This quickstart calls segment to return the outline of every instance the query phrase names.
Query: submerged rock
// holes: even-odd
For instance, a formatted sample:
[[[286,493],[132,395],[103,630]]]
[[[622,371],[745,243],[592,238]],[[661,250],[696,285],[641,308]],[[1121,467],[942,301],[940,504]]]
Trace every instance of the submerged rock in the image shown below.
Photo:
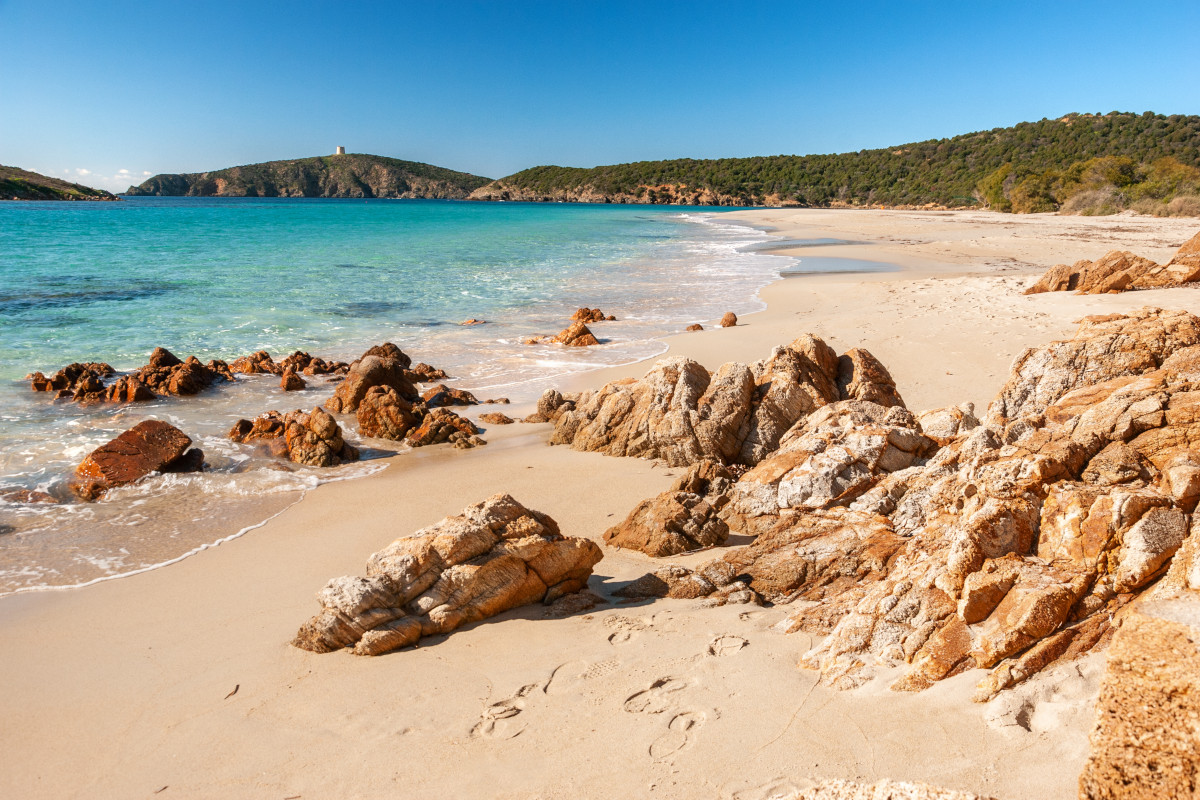
[[[323,610],[301,627],[292,645],[321,654],[350,646],[358,655],[377,655],[415,644],[420,637],[448,633],[465,624],[476,622],[523,605],[554,602],[565,595],[585,588],[594,566],[603,557],[599,547],[586,539],[563,537],[553,519],[521,505],[508,494],[496,495],[430,527],[401,538],[368,558],[365,577],[335,578],[317,595]]]
[[[156,420],[146,420],[89,454],[77,468],[69,484],[71,491],[82,499],[89,501],[97,499],[109,489],[130,484],[154,472],[169,471],[199,471],[203,462],[203,452],[193,449],[189,450],[191,439],[181,431],[168,423]]]

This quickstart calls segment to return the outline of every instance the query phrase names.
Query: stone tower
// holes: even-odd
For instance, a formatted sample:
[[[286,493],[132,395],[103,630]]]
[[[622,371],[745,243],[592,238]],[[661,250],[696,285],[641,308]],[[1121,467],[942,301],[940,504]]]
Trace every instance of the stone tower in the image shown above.
[[[336,149],[335,155],[344,155],[345,153],[345,147],[343,146],[337,146]]]

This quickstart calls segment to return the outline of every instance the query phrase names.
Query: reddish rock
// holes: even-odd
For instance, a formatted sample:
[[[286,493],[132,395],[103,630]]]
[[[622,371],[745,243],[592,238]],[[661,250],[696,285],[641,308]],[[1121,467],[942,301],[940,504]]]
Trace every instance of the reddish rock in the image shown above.
[[[574,322],[550,340],[550,342],[572,347],[578,347],[598,345],[600,343],[583,322]]]
[[[459,323],[460,325],[465,326],[472,326],[477,325],[486,324],[486,321],[484,320],[474,318],[470,318]]]
[[[16,487],[0,489],[0,500],[12,503],[35,504],[58,504],[60,501],[52,495],[36,490]]]
[[[703,326],[697,323],[687,326],[686,331],[689,332],[703,331],[704,330]]]
[[[479,433],[479,429],[469,421],[444,408],[436,408],[431,410],[422,418],[418,427],[408,433],[406,439],[407,443],[414,447],[426,446],[450,441],[457,433],[463,437],[470,437]]]
[[[330,410],[336,413],[351,413],[357,410],[362,399],[370,388],[377,386],[386,386],[392,388],[404,399],[411,401],[419,399],[415,388],[405,374],[408,364],[407,355],[402,359],[368,354],[351,366],[344,381],[338,385],[333,398],[327,404]],[[371,349],[391,352],[387,345]]]
[[[464,406],[475,405],[479,403],[478,399],[470,392],[455,388],[448,387],[443,384],[437,384],[424,392],[421,397],[427,407]]]
[[[539,399],[535,412],[524,419],[524,423],[538,423],[555,421],[563,414],[575,408],[574,398],[568,398],[555,389],[546,389]]]
[[[371,347],[364,353],[360,360],[373,356],[391,360],[399,362],[402,369],[409,369],[411,365],[411,358],[407,355],[396,345],[390,342],[388,342]]]
[[[165,348],[159,347],[152,353],[148,364],[137,371],[136,377],[152,391],[160,395],[185,396],[196,394],[217,382],[234,380],[233,373],[225,362],[217,360],[210,361],[206,366],[192,355],[182,362]]]
[[[501,412],[488,412],[480,415],[479,419],[487,424],[498,425],[505,425],[512,424],[516,421]]]
[[[329,467],[358,460],[359,452],[342,438],[340,427],[330,414],[317,406],[310,413],[294,412],[287,414],[284,434],[289,460],[310,466]]]
[[[415,383],[427,383],[439,380],[443,380],[449,377],[445,371],[422,362],[419,362],[405,373],[409,380]]]
[[[110,365],[100,362],[73,363],[61,369],[49,378],[39,371],[28,376],[33,391],[57,393],[55,399],[71,399],[81,402],[96,402],[104,399],[103,379],[112,376],[115,372]]]
[[[591,308],[581,307],[572,315],[571,320],[586,323],[592,323],[604,321],[615,321],[615,316],[610,315],[606,316],[599,308]]]
[[[284,415],[277,411],[269,411],[252,420],[238,420],[230,431],[228,437],[235,442],[244,443],[256,440],[269,440],[278,438],[283,436],[286,425]]]
[[[154,400],[157,396],[135,375],[126,375],[107,387],[105,398],[108,402],[125,403],[140,402]]]
[[[397,441],[402,441],[407,433],[417,425],[418,419],[411,404],[390,387],[384,386],[374,386],[369,389],[357,409],[358,431],[360,435]]]
[[[307,386],[306,382],[296,373],[294,369],[290,368],[283,373],[281,380],[280,387],[283,391],[297,391],[305,389]]]
[[[604,541],[611,546],[634,549],[656,557],[673,555],[725,543],[729,534],[728,525],[716,515],[729,500],[728,494],[735,476],[722,466],[709,461],[702,461],[680,477],[668,491],[639,504],[625,520],[605,532]]]
[[[248,356],[244,356],[236,359],[228,365],[233,373],[247,374],[280,374],[281,370],[266,350],[260,350]]]
[[[141,423],[94,451],[78,466],[70,484],[71,490],[84,500],[95,500],[108,489],[130,484],[155,471],[163,471],[185,458],[192,440],[179,429],[163,421],[150,420]],[[193,467],[197,466],[193,458],[184,464]]]
[[[726,312],[721,319],[719,323],[720,327],[724,328],[736,326],[738,321],[737,315],[732,312]]]

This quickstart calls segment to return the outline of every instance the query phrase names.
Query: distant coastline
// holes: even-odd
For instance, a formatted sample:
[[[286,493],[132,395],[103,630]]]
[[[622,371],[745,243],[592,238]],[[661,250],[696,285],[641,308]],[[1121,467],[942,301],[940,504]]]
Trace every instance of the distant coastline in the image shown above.
[[[15,167],[0,165],[0,200],[44,201],[48,200],[69,201],[115,201],[121,198],[106,191],[96,189]]]

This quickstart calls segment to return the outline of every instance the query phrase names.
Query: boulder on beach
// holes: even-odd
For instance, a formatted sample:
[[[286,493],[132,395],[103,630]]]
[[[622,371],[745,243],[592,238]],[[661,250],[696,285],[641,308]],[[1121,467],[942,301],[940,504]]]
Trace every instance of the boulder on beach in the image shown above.
[[[391,386],[373,386],[367,392],[357,408],[358,433],[363,436],[399,441],[403,441],[406,435],[418,424],[419,416],[412,403],[402,397]]]
[[[490,412],[479,415],[479,419],[484,423],[494,425],[507,425],[512,424],[516,421],[501,412]]]
[[[71,491],[82,499],[89,501],[95,500],[109,489],[130,484],[154,472],[173,471],[198,471],[203,465],[203,453],[196,449],[190,449],[191,439],[176,427],[158,420],[147,420],[122,433],[116,438],[90,453],[78,466],[69,484]]]
[[[726,312],[722,317],[719,323],[720,327],[724,328],[736,326],[738,323],[738,317],[732,312]]]
[[[1037,281],[1025,291],[1026,295],[1059,291],[1074,291],[1079,294],[1096,294],[1117,293],[1130,290],[1162,288],[1193,283],[1200,279],[1200,232],[1182,246],[1171,261],[1162,265],[1127,251],[1111,251],[1095,261],[1081,260],[1071,265],[1059,264],[1052,267]]]
[[[280,384],[280,388],[284,391],[298,391],[303,390],[307,387],[306,383],[295,370],[294,368],[288,368],[282,375]]]
[[[600,548],[588,539],[564,537],[552,517],[524,507],[508,494],[498,494],[434,525],[398,539],[367,559],[365,577],[343,577],[332,580],[317,595],[323,610],[301,626],[292,645],[318,654],[351,647],[357,655],[378,655],[415,644],[423,636],[446,634],[465,624],[480,621],[516,607],[536,603],[550,603],[585,588],[594,566],[603,558]]]
[[[422,362],[420,362],[404,372],[406,376],[412,383],[427,383],[440,380],[444,380],[449,377],[445,371]]]
[[[466,441],[471,444],[480,443],[470,441],[480,430],[469,420],[461,417],[446,408],[434,408],[424,414],[417,427],[409,432],[405,439],[410,446],[419,447],[448,442]]]
[[[703,326],[699,323],[688,325],[685,330],[688,332],[695,332],[704,330]]]

